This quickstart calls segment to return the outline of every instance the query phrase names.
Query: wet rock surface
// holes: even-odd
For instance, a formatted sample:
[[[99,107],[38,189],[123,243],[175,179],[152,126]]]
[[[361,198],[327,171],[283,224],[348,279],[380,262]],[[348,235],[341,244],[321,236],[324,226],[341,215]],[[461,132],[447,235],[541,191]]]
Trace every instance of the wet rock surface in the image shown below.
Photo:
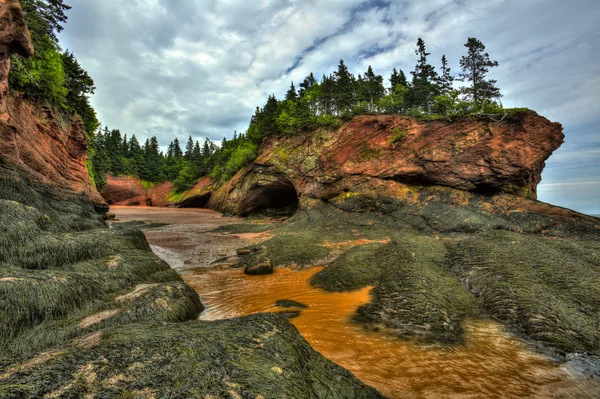
[[[7,97],[7,73],[10,54],[31,55],[31,46],[18,0],[0,0],[0,299],[0,398],[161,397],[342,397],[378,398],[379,394],[359,381],[349,372],[321,356],[305,342],[294,327],[284,317],[261,315],[211,323],[196,320],[203,308],[198,295],[169,265],[154,254],[143,233],[131,226],[108,228],[101,213],[108,211],[106,205],[91,183],[85,165],[87,143],[80,119],[62,120],[59,114],[16,97]],[[145,227],[158,232],[171,226],[155,224]]]
[[[299,308],[304,309],[308,307],[306,305],[293,300],[286,299],[284,300],[280,300],[276,302],[276,306],[284,308]]]

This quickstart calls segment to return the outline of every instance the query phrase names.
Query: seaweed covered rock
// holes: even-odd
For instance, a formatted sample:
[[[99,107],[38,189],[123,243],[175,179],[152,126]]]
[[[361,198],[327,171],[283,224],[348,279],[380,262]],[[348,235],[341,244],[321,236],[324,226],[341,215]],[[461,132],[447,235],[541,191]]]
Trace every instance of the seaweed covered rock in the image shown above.
[[[598,219],[508,194],[486,195],[441,187],[416,187],[395,183],[394,196],[341,195],[327,202],[307,201],[303,209],[270,232],[271,238],[261,244],[275,267],[293,264],[300,266],[325,265],[325,269],[312,277],[311,284],[330,291],[347,291],[373,285],[372,302],[359,308],[356,320],[374,328],[383,325],[396,331],[399,336],[417,338],[429,342],[457,343],[465,339],[461,325],[469,317],[491,317],[503,323],[511,331],[535,344],[539,349],[560,356],[570,353],[600,354],[600,329],[598,307],[600,299],[600,225]]]
[[[201,322],[196,319],[203,308],[198,295],[170,266],[153,254],[142,232],[128,227],[108,229],[103,220],[104,203],[91,184],[85,166],[86,140],[79,120],[63,121],[57,113],[6,95],[6,74],[10,55],[17,52],[27,56],[31,49],[20,6],[16,0],[0,0],[0,371],[0,398],[68,397],[342,397],[376,398],[381,395],[360,382],[350,373],[315,352],[288,321],[278,316],[257,316],[217,322]]]
[[[163,325],[158,323],[134,324],[119,328],[110,327],[73,341],[60,349],[44,353],[20,366],[7,368],[0,377],[0,396],[5,397],[82,397],[86,396],[105,397],[129,396],[134,397],[255,397],[376,398],[381,397],[374,389],[365,387],[348,372],[320,355],[306,343],[291,324],[279,315],[254,315],[244,318],[211,323],[192,322]]]

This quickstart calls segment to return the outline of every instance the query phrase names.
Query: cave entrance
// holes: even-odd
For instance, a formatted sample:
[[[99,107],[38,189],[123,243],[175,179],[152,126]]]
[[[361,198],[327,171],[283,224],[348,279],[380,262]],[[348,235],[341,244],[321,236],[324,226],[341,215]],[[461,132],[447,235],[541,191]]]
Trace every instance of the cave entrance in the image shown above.
[[[207,204],[210,199],[212,193],[208,193],[204,195],[197,195],[187,199],[183,201],[179,204],[179,208],[206,208]]]
[[[260,185],[256,184],[250,187],[240,206],[240,216],[247,216],[253,214],[263,214],[269,216],[292,216],[296,211],[299,204],[297,191],[290,181],[276,181],[274,182]]]

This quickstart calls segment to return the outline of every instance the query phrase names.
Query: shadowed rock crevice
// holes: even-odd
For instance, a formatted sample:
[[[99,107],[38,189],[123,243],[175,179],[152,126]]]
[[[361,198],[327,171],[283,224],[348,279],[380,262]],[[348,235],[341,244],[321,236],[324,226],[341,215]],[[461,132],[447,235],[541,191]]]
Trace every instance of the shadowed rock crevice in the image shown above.
[[[254,184],[247,192],[240,205],[240,215],[245,216],[253,214],[262,214],[278,216],[290,216],[294,214],[298,208],[299,203],[298,198],[298,194],[293,184],[288,180],[277,180],[279,181],[270,182],[266,184]]]
[[[208,194],[194,196],[184,200],[179,205],[180,208],[206,208],[211,196],[211,193],[206,193]]]

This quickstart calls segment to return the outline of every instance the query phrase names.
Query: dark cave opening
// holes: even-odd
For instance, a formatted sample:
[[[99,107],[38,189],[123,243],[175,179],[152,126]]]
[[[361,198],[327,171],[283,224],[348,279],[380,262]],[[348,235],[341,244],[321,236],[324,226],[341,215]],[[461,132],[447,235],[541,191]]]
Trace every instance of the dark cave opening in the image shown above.
[[[208,194],[194,196],[183,201],[179,204],[179,208],[206,208],[207,204],[210,199],[211,195],[211,193],[206,193]]]
[[[278,181],[263,185],[255,185],[250,188],[241,203],[240,208],[240,216],[247,216],[253,214],[264,214],[270,216],[292,216],[296,211],[299,204],[297,191],[291,182],[287,181]]]

